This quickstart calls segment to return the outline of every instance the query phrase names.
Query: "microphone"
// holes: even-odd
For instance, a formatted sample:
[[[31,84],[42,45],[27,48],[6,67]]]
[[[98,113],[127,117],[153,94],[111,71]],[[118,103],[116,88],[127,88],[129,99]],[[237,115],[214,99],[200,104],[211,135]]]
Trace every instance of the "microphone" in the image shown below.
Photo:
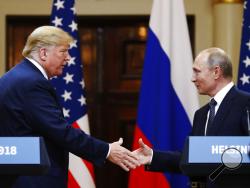
[[[247,113],[247,118],[248,132],[248,136],[250,136],[250,126],[249,113],[249,108],[247,105],[246,109]],[[250,152],[248,149],[248,155],[250,158]]]
[[[250,111],[249,113],[249,108],[248,107],[246,108],[247,112],[247,118],[248,132],[249,137],[250,135],[250,122],[249,118],[250,114],[249,116]]]

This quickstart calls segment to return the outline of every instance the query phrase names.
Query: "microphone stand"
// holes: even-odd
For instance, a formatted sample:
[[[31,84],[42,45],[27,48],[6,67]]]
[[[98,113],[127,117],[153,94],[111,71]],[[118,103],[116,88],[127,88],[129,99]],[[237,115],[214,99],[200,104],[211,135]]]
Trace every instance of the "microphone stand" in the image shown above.
[[[249,113],[249,109],[247,107],[247,118],[248,132],[249,137],[250,135],[250,126]]]
[[[247,109],[247,118],[248,132],[248,136],[250,136],[250,126],[249,113],[249,108],[247,107],[246,111]],[[248,151],[248,155],[250,158],[250,151]]]

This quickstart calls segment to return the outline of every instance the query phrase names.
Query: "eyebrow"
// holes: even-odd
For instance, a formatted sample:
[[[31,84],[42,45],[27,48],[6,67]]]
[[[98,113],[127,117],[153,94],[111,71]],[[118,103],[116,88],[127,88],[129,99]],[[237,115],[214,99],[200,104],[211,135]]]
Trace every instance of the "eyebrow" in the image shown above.
[[[193,70],[196,71],[202,71],[200,69],[196,67],[192,67]]]

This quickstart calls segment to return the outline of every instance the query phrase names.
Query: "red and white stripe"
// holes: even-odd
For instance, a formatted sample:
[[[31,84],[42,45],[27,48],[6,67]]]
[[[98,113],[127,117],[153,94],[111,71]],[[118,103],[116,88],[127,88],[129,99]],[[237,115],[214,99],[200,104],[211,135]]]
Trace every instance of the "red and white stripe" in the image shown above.
[[[94,172],[93,165],[89,162],[80,158],[77,156],[71,153],[69,155],[69,174],[68,187],[71,188],[79,188],[77,187],[86,188],[95,188],[94,176]],[[75,122],[73,125],[75,128],[79,128],[85,132],[86,134],[90,134],[88,119],[88,117],[89,116],[85,115]]]

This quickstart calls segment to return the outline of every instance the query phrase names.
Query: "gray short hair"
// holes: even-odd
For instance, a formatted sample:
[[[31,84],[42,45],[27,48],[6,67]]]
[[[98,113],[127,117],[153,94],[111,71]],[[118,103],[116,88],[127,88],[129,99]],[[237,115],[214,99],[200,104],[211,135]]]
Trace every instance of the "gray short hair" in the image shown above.
[[[203,52],[208,54],[207,57],[207,62],[209,67],[219,66],[221,69],[223,73],[223,77],[226,78],[232,78],[232,65],[230,57],[227,55],[225,51],[219,48],[209,48],[203,51]]]

